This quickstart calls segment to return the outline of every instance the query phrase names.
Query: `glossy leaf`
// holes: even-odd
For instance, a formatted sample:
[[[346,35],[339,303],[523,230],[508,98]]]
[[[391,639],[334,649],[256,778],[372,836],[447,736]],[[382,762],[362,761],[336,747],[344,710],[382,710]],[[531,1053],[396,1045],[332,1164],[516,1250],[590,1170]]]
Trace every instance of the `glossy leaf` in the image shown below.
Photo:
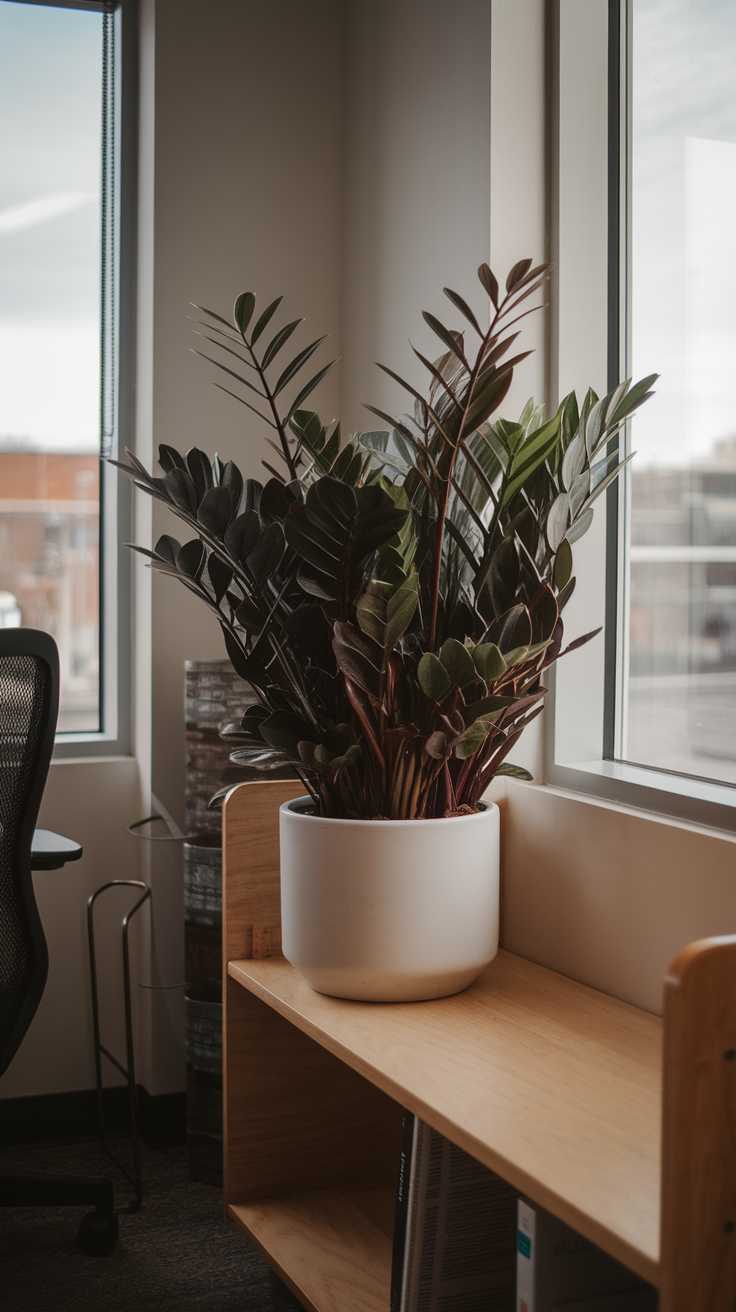
[[[493,643],[485,643],[477,646],[473,649],[472,656],[477,673],[484,682],[490,683],[503,674],[506,668],[506,662],[498,647]]]
[[[253,329],[251,336],[251,346],[255,345],[276,311],[279,307],[283,300],[283,296],[280,296],[271,302],[258,319]]]
[[[453,686],[457,688],[462,688],[478,680],[477,672],[471,655],[467,647],[455,638],[449,638],[444,643],[439,654],[439,659],[446,670]]]
[[[444,664],[432,653],[425,653],[420,660],[417,671],[417,676],[420,688],[429,699],[434,702],[440,702],[452,687],[452,681],[449,673]]]
[[[256,300],[255,295],[251,292],[247,292],[239,295],[236,299],[233,311],[233,319],[241,335],[244,336],[251,319],[255,306]]]

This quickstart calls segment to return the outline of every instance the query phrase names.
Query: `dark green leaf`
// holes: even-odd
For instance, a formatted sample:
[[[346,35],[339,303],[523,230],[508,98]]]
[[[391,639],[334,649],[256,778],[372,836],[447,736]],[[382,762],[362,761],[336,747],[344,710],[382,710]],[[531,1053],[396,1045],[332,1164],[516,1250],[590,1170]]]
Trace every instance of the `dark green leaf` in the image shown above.
[[[536,468],[547,460],[554,450],[559,439],[560,417],[556,415],[549,422],[525,439],[515,453],[506,474],[506,486],[501,505],[506,506],[524,485]]]
[[[475,393],[463,430],[468,434],[481,427],[499,406],[509,390],[513,376],[513,370],[509,365],[505,365],[501,370],[491,370]]]
[[[514,696],[489,695],[470,705],[461,708],[461,714],[467,728],[480,717],[485,717],[489,718],[515,704],[518,699]]]
[[[488,632],[488,640],[496,644],[501,652],[505,653],[521,645],[529,645],[532,637],[532,624],[528,611],[523,604],[518,603],[497,619],[491,626]]]
[[[217,537],[222,539],[231,520],[233,511],[232,500],[229,490],[225,487],[212,487],[204,496],[197,512],[198,521],[208,530]]]
[[[302,321],[302,319],[298,319],[288,324],[277,333],[271,341],[265,351],[261,363],[261,368],[264,370],[268,368],[270,364]]]
[[[493,643],[484,643],[475,647],[472,653],[474,664],[480,678],[486,683],[490,683],[503,674],[506,668],[506,663],[498,647]]]
[[[525,276],[532,267],[532,260],[527,258],[517,262],[512,268],[507,276],[506,285],[506,292],[510,293],[519,288],[523,281]]]
[[[495,770],[495,775],[512,777],[524,781],[533,781],[533,775],[523,767],[506,762],[504,762]]]
[[[314,732],[314,727],[300,716],[288,711],[276,711],[260,722],[258,727],[260,735],[269,745],[285,750],[294,758],[298,757],[298,744],[300,740],[310,739]]]
[[[423,311],[422,315],[425,321],[448,349],[460,362],[467,370],[469,366],[462,349],[460,334],[455,334],[444,326],[436,317],[427,311]]]
[[[331,369],[337,361],[331,361],[325,366],[315,375],[310,380],[300,392],[294,401],[290,409],[287,421],[291,419],[292,415],[299,409],[307,398]]]
[[[198,503],[202,500],[206,493],[213,485],[212,467],[209,459],[203,451],[193,446],[187,453],[187,466],[193,482]]]
[[[281,296],[270,303],[258,319],[254,327],[251,337],[251,347],[255,344],[270,321],[276,311],[285,297]]]
[[[569,600],[575,588],[576,580],[573,576],[559,592],[557,599],[559,612],[561,612]]]
[[[199,580],[205,565],[206,557],[206,551],[204,545],[200,539],[193,539],[183,545],[178,554],[177,565],[180,572],[193,580]]]
[[[166,474],[175,468],[186,470],[187,466],[184,458],[175,448],[162,444],[159,447],[159,464]]]
[[[255,308],[256,298],[252,292],[247,292],[239,295],[236,299],[233,311],[233,318],[236,325],[242,336],[244,336]]]
[[[479,718],[474,721],[457,740],[455,747],[455,755],[460,759],[466,759],[473,755],[485,741],[492,727],[492,718]]]
[[[444,293],[471,324],[482,338],[484,335],[474,314],[464,299],[457,293],[448,288],[443,288]]]
[[[215,598],[216,604],[220,603],[232,581],[233,573],[232,569],[213,552],[211,551],[208,559],[207,570]]]
[[[239,563],[243,565],[257,543],[261,528],[261,522],[256,510],[244,510],[227,528],[223,541],[227,548]]]
[[[435,731],[425,742],[424,747],[427,755],[434,759],[443,760],[447,758],[451,753],[445,733],[441,731]]]
[[[334,625],[333,648],[339,668],[348,679],[374,699],[378,697],[381,675],[381,651],[378,646],[356,630],[348,623],[338,622]]]
[[[449,676],[454,687],[461,688],[478,681],[478,677],[472,657],[467,647],[457,639],[449,638],[443,645],[439,653],[439,657]]]
[[[495,309],[497,310],[499,306],[499,291],[498,282],[487,263],[482,263],[478,270],[478,278],[488,294]]]
[[[564,587],[572,573],[572,546],[565,537],[558,548],[558,553],[555,557],[555,583],[560,590]]]
[[[233,461],[228,461],[226,465],[220,470],[219,485],[226,487],[229,491],[231,496],[233,511],[236,513],[239,506],[243,492],[243,478],[239,468],[235,465]]]
[[[197,511],[197,498],[192,480],[188,472],[177,467],[170,470],[166,475],[163,481],[163,485],[175,505],[195,516]]]
[[[440,702],[452,686],[451,678],[444,664],[432,653],[424,653],[417,667],[417,677],[420,687],[431,702]]]
[[[246,681],[248,678],[248,667],[246,654],[241,646],[229,628],[223,622],[221,626],[227,652],[229,658],[233,667],[238,675]]]
[[[176,566],[177,558],[182,546],[176,539],[169,535],[163,535],[158,540],[155,547],[155,554],[159,556],[172,565]]]
[[[273,396],[276,397],[288,384],[311,357],[326,338],[327,333],[303,349],[282,372],[273,390]]]
[[[275,522],[268,525],[260,536],[254,548],[247,559],[248,566],[257,584],[261,586],[274,575],[282,559],[285,548],[284,533],[281,525]]]
[[[265,485],[261,493],[259,504],[259,514],[264,525],[274,521],[283,522],[287,515],[290,507],[295,501],[294,493],[281,481],[277,478],[271,478]]]

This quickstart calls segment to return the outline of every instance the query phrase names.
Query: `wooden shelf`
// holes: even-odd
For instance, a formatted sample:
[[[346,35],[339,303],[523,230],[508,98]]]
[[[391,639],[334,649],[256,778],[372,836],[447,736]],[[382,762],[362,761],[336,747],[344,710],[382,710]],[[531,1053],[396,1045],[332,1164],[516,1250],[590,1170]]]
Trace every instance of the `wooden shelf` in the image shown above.
[[[229,1213],[309,1312],[387,1312],[390,1303],[391,1239],[395,1190],[391,1188],[361,1192],[327,1189],[243,1204],[230,1204]]]
[[[374,1004],[345,1001],[316,994],[281,956],[278,807],[303,790],[296,781],[260,781],[236,787],[226,798],[223,823],[224,1105],[224,1206],[310,1312],[388,1312],[393,1202],[398,1172],[401,1107],[408,1108],[529,1196],[659,1288],[659,1312],[734,1312],[736,1296],[736,936],[698,941],[679,953],[664,982],[665,1021],[503,951],[463,995],[425,1003]]]
[[[372,1083],[653,1284],[658,1281],[662,1022],[657,1018],[502,951],[476,984],[462,995],[429,1003],[369,1004],[343,1001],[315,993],[284,959],[230,962],[229,975],[279,1014]]]

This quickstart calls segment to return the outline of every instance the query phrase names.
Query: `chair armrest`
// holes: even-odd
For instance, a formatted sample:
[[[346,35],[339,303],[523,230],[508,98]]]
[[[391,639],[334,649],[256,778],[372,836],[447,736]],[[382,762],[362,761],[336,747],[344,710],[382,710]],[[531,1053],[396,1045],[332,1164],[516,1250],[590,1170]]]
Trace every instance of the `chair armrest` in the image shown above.
[[[36,870],[46,870],[62,868],[67,862],[79,860],[84,852],[82,846],[72,840],[43,829],[36,829],[33,836],[31,852],[31,869]]]

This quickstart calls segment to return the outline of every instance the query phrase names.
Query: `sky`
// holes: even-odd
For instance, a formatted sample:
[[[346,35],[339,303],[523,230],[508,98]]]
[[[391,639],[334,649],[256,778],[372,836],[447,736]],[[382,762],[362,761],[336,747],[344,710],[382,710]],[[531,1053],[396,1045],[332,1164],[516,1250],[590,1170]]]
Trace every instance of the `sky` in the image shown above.
[[[684,465],[710,454],[719,442],[736,436],[736,154],[736,0],[634,0],[632,128],[632,324],[630,373],[636,378],[658,372],[657,396],[638,415],[632,429],[638,467]]]
[[[31,449],[65,451],[95,450],[99,445],[99,273],[102,18],[99,14],[0,0],[0,448],[27,443]]]

